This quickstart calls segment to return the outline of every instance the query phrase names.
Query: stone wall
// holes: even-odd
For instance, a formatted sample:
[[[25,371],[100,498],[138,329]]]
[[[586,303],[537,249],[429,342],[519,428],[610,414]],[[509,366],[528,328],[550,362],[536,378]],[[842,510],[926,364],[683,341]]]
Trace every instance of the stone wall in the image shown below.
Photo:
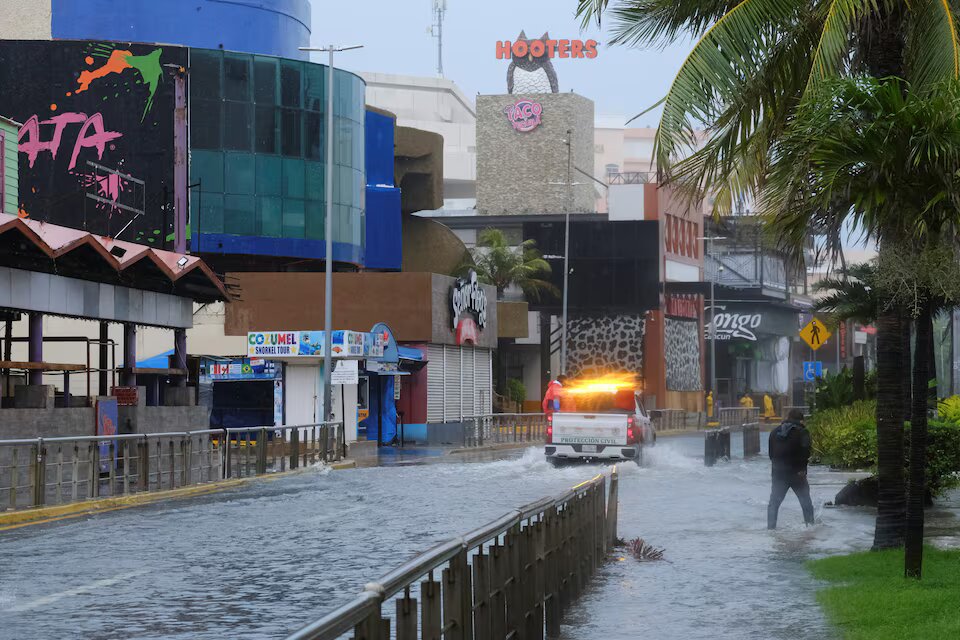
[[[591,100],[573,93],[517,95],[486,95],[477,97],[477,209],[480,214],[498,215],[507,214],[582,212],[595,210],[595,183],[575,169],[579,168],[592,176],[594,161],[594,104]],[[524,132],[515,130],[503,109],[522,99],[527,99],[542,105],[541,123],[535,128]],[[568,165],[567,131],[572,132],[572,168]]]
[[[18,439],[22,438],[86,436],[95,435],[95,411],[92,407],[81,408],[33,409],[0,409],[0,439]],[[119,433],[161,433],[175,431],[195,431],[209,428],[209,408],[195,407],[119,407]]]

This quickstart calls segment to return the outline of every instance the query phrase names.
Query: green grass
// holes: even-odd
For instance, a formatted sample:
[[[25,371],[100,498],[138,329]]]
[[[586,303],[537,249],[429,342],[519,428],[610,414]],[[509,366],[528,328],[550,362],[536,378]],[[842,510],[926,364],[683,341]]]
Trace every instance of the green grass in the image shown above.
[[[814,577],[831,583],[818,592],[817,597],[832,624],[840,630],[843,640],[960,640],[960,550],[944,551],[928,547],[924,551],[923,580],[906,580],[903,576],[903,550],[868,552],[827,558],[809,562],[808,566]]]

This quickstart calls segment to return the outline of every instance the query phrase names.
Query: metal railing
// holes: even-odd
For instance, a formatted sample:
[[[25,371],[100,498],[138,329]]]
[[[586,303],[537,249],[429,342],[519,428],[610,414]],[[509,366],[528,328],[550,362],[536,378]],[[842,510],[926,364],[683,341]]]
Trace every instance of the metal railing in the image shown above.
[[[540,413],[524,413],[518,414],[500,413],[468,417],[464,417],[464,447],[471,447],[505,443],[534,442],[541,442],[545,439],[547,423],[546,414]]]
[[[723,427],[740,430],[744,425],[759,424],[760,420],[760,407],[729,407],[727,408],[720,408],[718,413],[719,425],[722,429]]]
[[[229,478],[263,474],[316,463],[340,460],[344,455],[342,423],[321,424],[253,429],[217,429],[151,434],[122,434],[110,436],[83,436],[0,440],[0,510],[12,510],[171,489]]]
[[[700,412],[690,412],[679,409],[657,409],[649,411],[651,419],[656,432],[665,432],[681,430],[704,429],[706,420],[704,414]]]
[[[352,600],[289,636],[288,640],[332,640],[350,633],[355,640],[385,640],[446,639],[469,640],[559,637],[562,616],[580,594],[617,539],[618,474],[613,467],[608,490],[604,473],[554,498],[546,498],[510,512],[476,530],[447,541],[397,567],[372,584]]]

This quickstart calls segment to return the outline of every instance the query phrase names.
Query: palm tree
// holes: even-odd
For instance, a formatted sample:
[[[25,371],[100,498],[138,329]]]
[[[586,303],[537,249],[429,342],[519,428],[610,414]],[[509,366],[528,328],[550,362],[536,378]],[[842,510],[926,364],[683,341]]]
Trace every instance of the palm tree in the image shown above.
[[[960,85],[952,82],[918,94],[898,79],[877,80],[863,77],[829,82],[823,99],[802,105],[772,150],[770,168],[760,202],[774,229],[789,237],[805,237],[809,225],[839,233],[840,225],[851,220],[873,238],[883,241],[891,235],[900,242],[881,253],[875,270],[860,268],[860,279],[881,294],[876,301],[860,290],[859,304],[868,307],[878,302],[881,319],[885,309],[897,305],[908,308],[917,325],[911,410],[910,484],[905,512],[906,534],[906,575],[920,577],[925,487],[927,413],[932,317],[934,310],[954,296],[955,281],[953,248],[944,246],[960,223]],[[893,459],[878,459],[878,473],[902,476],[903,455]],[[888,445],[902,448],[902,433],[878,431],[878,455],[880,438],[900,439]],[[886,391],[878,379],[878,421],[881,414],[880,399]],[[891,376],[885,382],[898,382]]]
[[[539,301],[544,294],[557,295],[558,289],[548,280],[552,268],[536,248],[536,243],[532,240],[523,241],[517,246],[511,246],[501,229],[487,228],[480,232],[476,247],[470,251],[471,258],[458,268],[457,275],[463,275],[472,269],[477,273],[478,279],[482,282],[496,287],[498,299],[502,299],[506,291],[511,285],[519,288],[527,299]]]
[[[831,314],[839,321],[854,321],[866,326],[876,321],[880,303],[879,294],[876,284],[876,267],[868,262],[848,266],[842,275],[824,278],[813,285],[812,290],[814,294],[823,294],[814,305],[815,310]]]
[[[662,102],[663,112],[656,137],[656,160],[662,181],[673,181],[695,198],[708,191],[715,195],[714,213],[728,213],[735,203],[756,197],[766,177],[772,150],[801,106],[819,101],[825,82],[839,76],[867,73],[875,77],[897,76],[909,80],[917,92],[929,91],[945,78],[960,77],[960,41],[957,6],[949,0],[578,0],[578,14],[586,25],[607,15],[613,18],[613,43],[634,46],[662,44],[688,34],[698,39]],[[906,505],[902,468],[895,463],[903,456],[900,379],[903,363],[901,310],[887,305],[878,319],[878,449],[880,490],[874,548],[900,546]],[[698,141],[695,126],[707,126],[706,143],[683,160],[676,161]],[[877,234],[889,243],[899,242],[895,228]],[[839,250],[839,240],[831,237],[831,248]]]

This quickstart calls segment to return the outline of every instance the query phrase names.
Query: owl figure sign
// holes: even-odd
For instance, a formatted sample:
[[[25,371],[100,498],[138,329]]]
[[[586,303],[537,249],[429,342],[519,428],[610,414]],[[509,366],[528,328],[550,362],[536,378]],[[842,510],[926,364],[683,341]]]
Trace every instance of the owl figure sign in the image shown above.
[[[556,73],[551,60],[555,58],[596,58],[598,44],[595,40],[551,39],[547,32],[540,39],[529,39],[522,30],[515,41],[498,41],[496,45],[496,59],[511,58],[507,73],[508,93],[517,94],[558,93],[559,87]]]

